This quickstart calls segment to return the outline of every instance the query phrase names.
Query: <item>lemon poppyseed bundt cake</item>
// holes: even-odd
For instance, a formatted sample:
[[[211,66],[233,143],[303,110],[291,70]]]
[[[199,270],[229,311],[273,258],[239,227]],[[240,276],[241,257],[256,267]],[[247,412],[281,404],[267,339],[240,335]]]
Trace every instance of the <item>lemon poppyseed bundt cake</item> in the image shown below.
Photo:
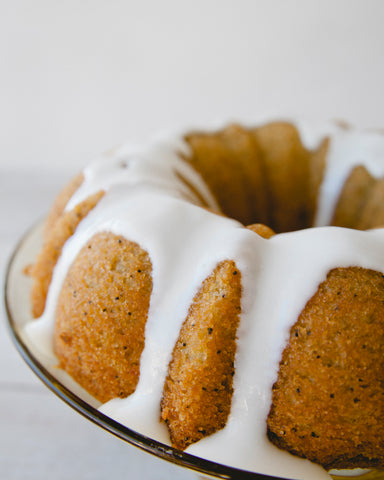
[[[33,281],[31,300],[33,316],[38,318],[26,327],[31,338],[49,338],[44,348],[57,358],[59,366],[101,403],[102,412],[142,433],[165,442],[199,456],[238,467],[293,478],[329,478],[324,469],[384,468],[384,355],[384,228],[384,142],[383,135],[373,132],[359,132],[333,123],[320,130],[300,123],[276,122],[250,128],[235,124],[216,131],[193,131],[168,138],[159,138],[144,147],[118,149],[90,165],[61,192],[45,222],[43,246],[31,270]]]

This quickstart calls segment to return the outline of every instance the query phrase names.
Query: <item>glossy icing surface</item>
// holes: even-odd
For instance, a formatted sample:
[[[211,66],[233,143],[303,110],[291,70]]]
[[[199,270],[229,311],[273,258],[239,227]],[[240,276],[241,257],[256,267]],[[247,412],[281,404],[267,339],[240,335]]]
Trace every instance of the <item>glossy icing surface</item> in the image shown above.
[[[83,245],[97,232],[109,231],[136,242],[149,253],[153,267],[153,290],[145,335],[146,339],[141,361],[141,375],[136,391],[127,399],[115,399],[100,407],[101,411],[120,422],[142,433],[165,443],[169,442],[165,426],[159,422],[159,407],[163,385],[173,348],[190,305],[201,284],[221,260],[233,259],[241,272],[243,289],[241,322],[239,329],[231,412],[226,428],[189,447],[187,452],[221,463],[249,470],[295,479],[325,479],[330,477],[322,468],[281,451],[268,442],[266,435],[266,421],[271,401],[271,388],[276,379],[280,360],[291,327],[330,269],[337,267],[359,266],[384,271],[382,248],[384,233],[382,229],[363,232],[335,227],[321,227],[278,235],[266,240],[246,229],[238,222],[210,212],[200,207],[200,197],[213,210],[218,211],[218,206],[202,180],[180,157],[179,153],[188,154],[188,148],[180,135],[168,140],[159,140],[145,147],[129,148],[124,147],[86,168],[84,182],[67,207],[71,208],[90,194],[102,189],[108,192],[82,222],[74,235],[66,244],[56,268],[43,317],[27,326],[27,333],[47,355],[53,356],[52,337],[56,301],[67,270]],[[381,135],[339,129],[332,125],[320,133],[298,124],[302,137],[308,146],[315,146],[325,134],[330,134],[331,140],[325,178],[319,199],[318,226],[327,224],[344,180],[354,165],[364,163],[374,176],[384,176],[384,141]],[[193,185],[192,190],[180,179],[180,175]]]

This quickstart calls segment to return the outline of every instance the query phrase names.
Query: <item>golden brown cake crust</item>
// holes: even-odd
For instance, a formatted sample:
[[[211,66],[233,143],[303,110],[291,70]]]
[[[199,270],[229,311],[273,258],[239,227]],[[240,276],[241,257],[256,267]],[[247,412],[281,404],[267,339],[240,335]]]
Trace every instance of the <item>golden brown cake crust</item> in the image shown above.
[[[231,125],[220,132],[219,137],[225,148],[232,156],[236,171],[239,172],[241,183],[239,183],[237,188],[244,190],[247,213],[247,218],[241,219],[245,225],[251,221],[257,221],[268,225],[270,218],[267,201],[264,165],[261,159],[261,153],[253,135],[249,130],[237,125]]]
[[[140,356],[144,346],[144,331],[152,288],[152,267],[148,254],[136,244],[111,233],[99,233],[87,242],[71,266],[63,286],[57,306],[54,339],[54,349],[61,365],[76,381],[101,402],[105,402],[115,397],[125,397],[134,391],[139,377]]]
[[[309,193],[308,226],[310,227],[314,226],[315,216],[318,206],[318,200],[320,188],[322,183],[326,166],[326,158],[329,148],[330,141],[329,138],[325,138],[321,143],[318,148],[311,153],[309,168]]]
[[[177,448],[182,449],[208,435],[224,427],[230,410],[236,346],[236,332],[240,315],[241,282],[240,273],[233,261],[225,261],[218,265],[212,274],[206,279],[191,306],[188,316],[181,329],[179,338],[175,346],[164,389],[161,405],[161,417],[168,426],[172,443]]]
[[[92,195],[82,202],[74,207],[74,209],[59,216],[46,232],[46,236],[45,241],[35,263],[29,271],[32,277],[31,302],[32,314],[35,318],[40,316],[44,311],[47,293],[52,278],[53,270],[62,251],[63,246],[70,236],[73,234],[81,220],[93,209],[104,194],[105,193],[101,191]]]
[[[362,220],[367,224],[366,217],[363,212],[371,191],[376,181],[364,166],[356,166],[351,172],[346,180],[339,198],[334,214],[332,225],[358,229],[358,228],[363,227]]]
[[[277,380],[273,388],[272,406],[268,419],[268,434],[271,441],[281,448],[320,464],[327,468],[358,468],[384,467],[384,433],[383,429],[384,407],[384,358],[383,354],[384,336],[384,277],[382,273],[357,267],[333,269],[307,304],[296,323],[291,330],[289,344],[284,351]]]
[[[44,224],[44,239],[49,238],[50,232],[58,220],[62,215],[68,202],[72,196],[78,189],[84,181],[84,176],[81,172],[71,180],[62,190],[57,196],[48,214]]]
[[[233,125],[215,133],[197,132],[192,132],[185,137],[192,150],[192,156],[187,159],[191,164],[201,175],[216,198],[223,212],[230,217],[235,218],[246,225],[256,220],[254,216],[257,212],[258,221],[267,223],[267,210],[265,190],[265,181],[258,147],[251,134],[240,126]]]
[[[268,239],[275,235],[275,233],[272,229],[267,226],[263,224],[257,223],[258,224],[253,224],[246,227],[251,230],[255,233],[266,239]]]
[[[369,191],[369,195],[365,203],[357,228],[361,230],[365,230],[384,226],[384,178],[376,179],[374,184]]]
[[[358,165],[352,169],[344,185],[337,204],[332,222],[333,225],[362,230],[366,230],[376,228],[384,227],[384,178],[374,178],[363,165]]]
[[[311,154],[302,144],[297,129],[289,123],[283,122],[275,122],[254,129],[253,134],[261,153],[267,191],[270,222],[267,224],[277,232],[284,232],[304,228],[311,225],[311,219],[314,206],[310,204],[309,177]]]

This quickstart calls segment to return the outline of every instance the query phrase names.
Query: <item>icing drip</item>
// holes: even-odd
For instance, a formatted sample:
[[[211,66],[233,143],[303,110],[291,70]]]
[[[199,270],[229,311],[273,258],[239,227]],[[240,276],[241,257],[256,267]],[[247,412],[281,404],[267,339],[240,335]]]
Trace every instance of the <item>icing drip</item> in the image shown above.
[[[84,170],[85,181],[67,204],[66,211],[71,210],[74,206],[87,198],[91,192],[96,192],[100,190],[108,190],[112,187],[120,186],[125,189],[145,187],[163,191],[170,195],[174,195],[201,206],[200,197],[204,200],[204,205],[220,213],[220,208],[210,191],[201,178],[189,164],[182,159],[182,155],[187,156],[191,154],[189,147],[181,137],[177,137],[173,140],[159,140],[145,148],[141,147],[125,146],[118,149],[111,155],[102,157],[94,162]],[[200,195],[199,197],[180,179],[185,177]]]
[[[330,269],[337,267],[359,266],[384,271],[384,257],[382,253],[384,229],[363,232],[334,227],[315,228],[275,236],[266,240],[246,229],[237,221],[213,214],[199,206],[201,197],[210,208],[218,210],[218,206],[202,180],[179,156],[179,152],[189,154],[181,137],[173,141],[162,141],[145,148],[120,149],[110,158],[101,159],[85,170],[85,182],[68,204],[69,209],[93,192],[103,189],[108,193],[80,224],[74,236],[67,241],[55,270],[43,317],[27,326],[27,333],[42,352],[53,358],[52,341],[55,305],[67,270],[84,244],[97,232],[110,231],[137,243],[149,253],[153,268],[153,291],[145,334],[145,346],[141,359],[141,375],[136,391],[127,399],[115,399],[101,406],[101,411],[133,429],[165,443],[169,442],[165,426],[159,422],[159,406],[168,365],[181,326],[187,315],[189,306],[202,283],[220,261],[233,259],[242,274],[242,311],[235,367],[234,390],[230,416],[226,428],[189,447],[187,452],[215,461],[244,469],[295,479],[326,479],[330,476],[320,467],[281,451],[268,442],[266,435],[266,421],[271,401],[271,388],[276,378],[282,351],[287,341],[291,327]],[[319,223],[326,219],[352,164],[368,158],[367,166],[375,174],[384,175],[384,165],[377,161],[384,150],[384,143],[372,134],[354,136],[352,132],[339,132],[332,135],[327,174],[320,200]],[[193,190],[180,179],[180,175],[193,186]],[[331,176],[336,175],[336,180],[330,181]]]

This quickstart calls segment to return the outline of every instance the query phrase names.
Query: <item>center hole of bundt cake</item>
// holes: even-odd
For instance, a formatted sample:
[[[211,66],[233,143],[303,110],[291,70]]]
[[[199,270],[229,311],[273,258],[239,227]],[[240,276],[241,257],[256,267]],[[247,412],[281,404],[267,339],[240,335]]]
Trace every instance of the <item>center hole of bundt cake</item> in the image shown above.
[[[313,150],[307,149],[302,142],[298,131],[294,125],[284,122],[274,122],[255,128],[247,128],[237,125],[232,125],[224,129],[213,133],[201,132],[190,133],[184,137],[191,149],[191,156],[187,159],[201,175],[216,198],[223,213],[247,225],[258,223],[267,225],[277,233],[287,232],[313,227],[318,206],[319,191],[323,182],[329,142],[327,137]],[[384,179],[376,179],[361,164],[351,170],[340,192],[333,192],[335,202],[334,211],[330,214],[329,225],[365,230],[384,226],[384,206],[383,191]]]
[[[208,185],[225,214],[245,224],[262,223],[267,225],[277,232],[286,232],[312,227],[316,210],[316,201],[324,170],[327,141],[323,142],[315,151],[308,150],[302,143],[297,129],[289,123],[279,122],[255,128],[245,128],[236,124],[214,133],[192,133],[184,137],[192,149],[192,155],[189,160]]]

